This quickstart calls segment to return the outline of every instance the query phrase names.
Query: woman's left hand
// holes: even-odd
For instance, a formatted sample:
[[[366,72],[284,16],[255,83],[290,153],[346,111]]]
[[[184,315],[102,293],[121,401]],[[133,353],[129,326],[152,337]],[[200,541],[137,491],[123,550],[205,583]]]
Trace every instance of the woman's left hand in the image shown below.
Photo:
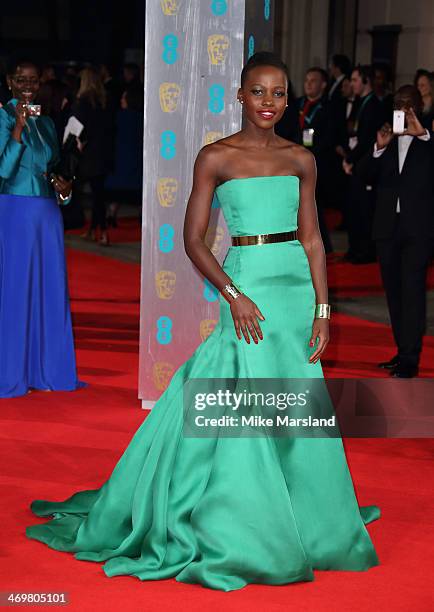
[[[319,339],[318,345],[315,351],[309,359],[309,363],[316,363],[319,359],[325,350],[328,344],[329,340],[329,319],[319,318],[315,318],[313,323],[312,330],[312,334],[309,342],[309,346],[311,347],[315,346],[316,339]]]
[[[72,182],[65,179],[59,175],[54,177],[53,184],[54,190],[65,198],[69,196],[72,190]]]

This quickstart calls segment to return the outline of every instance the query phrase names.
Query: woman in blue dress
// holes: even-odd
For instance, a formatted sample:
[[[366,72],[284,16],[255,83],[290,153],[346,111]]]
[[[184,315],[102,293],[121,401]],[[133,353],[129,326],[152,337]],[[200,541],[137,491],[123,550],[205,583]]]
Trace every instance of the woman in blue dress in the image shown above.
[[[39,88],[39,74],[36,66],[28,62],[21,62],[10,71],[7,81],[14,97],[0,111],[0,398],[24,395],[31,389],[48,390],[73,390],[78,387],[65,263],[62,219],[58,204],[67,204],[71,194],[71,183],[51,173],[59,159],[59,148],[54,124],[49,117],[32,114],[38,109],[31,107]]]

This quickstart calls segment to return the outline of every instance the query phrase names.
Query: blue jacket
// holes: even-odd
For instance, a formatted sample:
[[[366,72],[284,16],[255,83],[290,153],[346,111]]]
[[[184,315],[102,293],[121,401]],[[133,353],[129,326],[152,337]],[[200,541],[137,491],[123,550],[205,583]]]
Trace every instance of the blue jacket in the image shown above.
[[[49,180],[49,175],[59,160],[59,146],[56,131],[53,121],[48,116],[28,117],[27,124],[22,133],[22,144],[16,141],[11,134],[16,122],[15,113],[16,99],[12,99],[9,103],[0,109],[0,194],[6,194],[30,196],[55,197],[54,191]]]

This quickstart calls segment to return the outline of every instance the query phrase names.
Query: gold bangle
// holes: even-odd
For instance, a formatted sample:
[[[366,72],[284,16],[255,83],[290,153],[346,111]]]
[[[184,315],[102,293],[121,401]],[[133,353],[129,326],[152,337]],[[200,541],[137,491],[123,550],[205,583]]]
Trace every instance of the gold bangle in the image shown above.
[[[315,310],[315,318],[325,318],[330,319],[331,307],[329,304],[317,304]]]

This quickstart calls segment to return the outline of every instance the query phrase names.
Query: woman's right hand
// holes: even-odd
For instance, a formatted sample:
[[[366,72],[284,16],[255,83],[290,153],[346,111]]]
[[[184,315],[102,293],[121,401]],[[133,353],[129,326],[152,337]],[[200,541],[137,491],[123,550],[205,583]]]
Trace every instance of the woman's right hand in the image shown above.
[[[25,127],[28,114],[27,108],[26,107],[26,103],[22,102],[18,102],[15,108],[16,124],[16,126],[20,128],[21,130]]]
[[[21,142],[21,135],[23,130],[26,125],[26,121],[28,115],[25,103],[23,102],[18,102],[15,108],[15,114],[16,122],[12,132],[12,136],[17,142]]]
[[[250,344],[250,334],[253,340],[257,345],[258,339],[263,340],[263,335],[259,324],[258,319],[265,320],[265,318],[254,302],[244,294],[240,294],[237,298],[232,300],[230,304],[231,313],[233,318],[235,329],[238,339],[242,340],[242,333],[247,343]]]

